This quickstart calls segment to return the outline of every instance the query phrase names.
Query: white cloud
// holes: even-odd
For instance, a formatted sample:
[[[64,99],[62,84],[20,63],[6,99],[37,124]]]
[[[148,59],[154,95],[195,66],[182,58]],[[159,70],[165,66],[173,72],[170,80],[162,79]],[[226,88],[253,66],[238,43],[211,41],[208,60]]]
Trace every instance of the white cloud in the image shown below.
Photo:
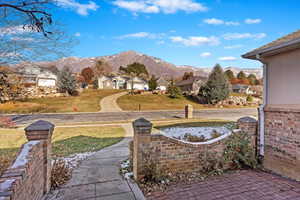
[[[184,38],[180,36],[176,36],[174,37],[170,37],[171,41],[175,43],[180,43],[186,46],[192,46],[209,45],[216,45],[220,44],[220,42],[218,38],[214,36],[209,37],[197,36],[192,36],[185,38]]]
[[[76,37],[80,37],[81,35],[81,33],[79,32],[77,32],[73,35]]]
[[[248,24],[257,24],[261,23],[262,20],[260,19],[251,19],[249,18],[245,20],[245,23]]]
[[[244,39],[250,39],[248,38],[257,39],[261,39],[267,36],[265,33],[259,33],[255,34],[247,33],[226,33],[228,34],[224,34],[223,37],[226,40]]]
[[[236,45],[224,46],[224,49],[235,49],[243,47],[243,45],[239,44]]]
[[[161,12],[167,14],[176,13],[177,11],[194,12],[203,12],[208,10],[209,9],[200,3],[198,3],[193,0],[131,0],[133,1],[125,0],[117,0],[113,2],[113,4],[121,8],[129,10],[129,11],[137,13],[137,12],[144,13],[159,13]]]
[[[0,36],[9,35],[14,35],[18,34],[29,33],[33,31],[29,29],[20,25],[18,26],[9,26],[0,28]]]
[[[214,25],[222,25],[233,26],[237,26],[241,24],[239,22],[229,21],[225,21],[220,19],[214,18],[210,18],[208,19],[204,19],[203,22],[207,24]]]
[[[223,61],[233,61],[237,60],[237,58],[232,56],[227,56],[223,57],[219,57],[218,60]]]
[[[143,32],[140,32],[136,33],[128,34],[117,37],[119,39],[134,38],[141,38],[156,39],[161,38],[166,34],[162,33],[157,34],[155,33]]]
[[[158,41],[156,44],[160,45],[165,44],[165,41],[161,40],[162,41]]]
[[[199,55],[204,58],[209,57],[212,55],[210,52],[204,52]]]
[[[28,37],[12,37],[11,40],[16,41],[22,41],[33,42],[34,40],[34,38]]]
[[[57,5],[65,8],[69,8],[74,10],[80,15],[81,15],[85,16],[89,14],[89,11],[96,11],[99,7],[95,2],[91,1],[85,4],[77,2],[76,0],[57,0]]]

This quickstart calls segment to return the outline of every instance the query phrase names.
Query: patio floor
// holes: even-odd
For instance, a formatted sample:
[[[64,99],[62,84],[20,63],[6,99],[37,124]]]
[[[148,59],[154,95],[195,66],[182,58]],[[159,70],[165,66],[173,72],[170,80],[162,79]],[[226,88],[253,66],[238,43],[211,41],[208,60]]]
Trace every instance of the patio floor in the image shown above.
[[[205,181],[193,183],[185,185],[181,184],[170,186],[166,192],[156,192],[147,197],[148,200],[254,200],[300,200],[300,182],[292,181],[279,176],[259,171],[244,170],[216,177],[212,177]]]

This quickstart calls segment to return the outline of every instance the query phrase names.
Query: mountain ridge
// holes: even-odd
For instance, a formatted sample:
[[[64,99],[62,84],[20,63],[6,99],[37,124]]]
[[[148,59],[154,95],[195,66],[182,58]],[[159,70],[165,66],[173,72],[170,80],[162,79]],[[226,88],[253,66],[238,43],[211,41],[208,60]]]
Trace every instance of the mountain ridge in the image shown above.
[[[71,66],[71,70],[76,73],[87,67],[92,67],[96,61],[101,59],[107,62],[112,68],[112,72],[117,72],[120,66],[126,66],[134,62],[138,62],[144,64],[147,68],[150,74],[160,77],[162,76],[168,78],[176,78],[182,76],[186,72],[193,72],[197,76],[208,76],[212,68],[203,68],[187,65],[176,65],[159,58],[151,56],[145,54],[130,50],[111,55],[92,57],[83,58],[77,57],[65,57],[55,61],[49,62],[42,62],[36,63],[41,66],[44,67],[56,66],[59,70],[66,66]],[[239,71],[243,70],[247,75],[251,73],[255,74],[258,78],[262,78],[262,69],[257,68],[249,69],[244,69],[242,68],[229,66],[224,68],[224,70],[231,69],[236,75]]]

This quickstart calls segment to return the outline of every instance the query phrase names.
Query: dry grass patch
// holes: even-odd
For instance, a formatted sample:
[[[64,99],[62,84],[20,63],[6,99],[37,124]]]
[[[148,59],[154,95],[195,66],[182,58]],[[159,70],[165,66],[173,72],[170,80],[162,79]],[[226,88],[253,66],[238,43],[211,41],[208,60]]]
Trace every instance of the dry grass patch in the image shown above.
[[[53,157],[63,157],[78,153],[89,152],[97,151],[101,149],[119,142],[124,138],[125,132],[123,128],[118,126],[102,126],[98,127],[80,127],[60,128],[56,128],[52,138],[53,147],[52,150]],[[21,145],[27,142],[23,129],[0,129],[0,174],[8,167],[15,158],[18,152]]]
[[[79,96],[59,97],[50,97],[30,99],[25,100],[21,101],[12,101],[4,104],[0,104],[0,113],[55,113],[78,112],[96,112],[100,110],[100,100],[107,96],[121,92],[118,90],[101,90],[89,89],[82,92]]]

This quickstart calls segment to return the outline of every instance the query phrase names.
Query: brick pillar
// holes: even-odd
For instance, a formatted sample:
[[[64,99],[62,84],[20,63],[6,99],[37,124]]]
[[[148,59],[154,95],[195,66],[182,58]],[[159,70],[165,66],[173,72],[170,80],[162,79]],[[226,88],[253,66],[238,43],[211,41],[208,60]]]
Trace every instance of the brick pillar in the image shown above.
[[[133,122],[134,135],[133,152],[133,168],[134,178],[137,182],[143,178],[143,154],[147,149],[148,148],[151,141],[151,137],[152,123],[149,121],[143,118],[139,118]]]
[[[241,131],[246,133],[250,136],[251,140],[251,144],[257,151],[258,145],[257,146],[258,134],[258,122],[255,118],[249,117],[244,117],[242,118],[241,118],[237,121],[239,129],[241,129]]]
[[[44,194],[49,192],[51,187],[50,183],[51,171],[51,150],[52,148],[51,139],[53,132],[55,126],[49,122],[41,120],[35,122],[27,127],[25,129],[25,133],[28,140],[28,141],[39,140],[43,142],[44,162]]]
[[[186,119],[190,119],[193,118],[193,106],[189,104],[188,103],[185,107],[185,117]]]

